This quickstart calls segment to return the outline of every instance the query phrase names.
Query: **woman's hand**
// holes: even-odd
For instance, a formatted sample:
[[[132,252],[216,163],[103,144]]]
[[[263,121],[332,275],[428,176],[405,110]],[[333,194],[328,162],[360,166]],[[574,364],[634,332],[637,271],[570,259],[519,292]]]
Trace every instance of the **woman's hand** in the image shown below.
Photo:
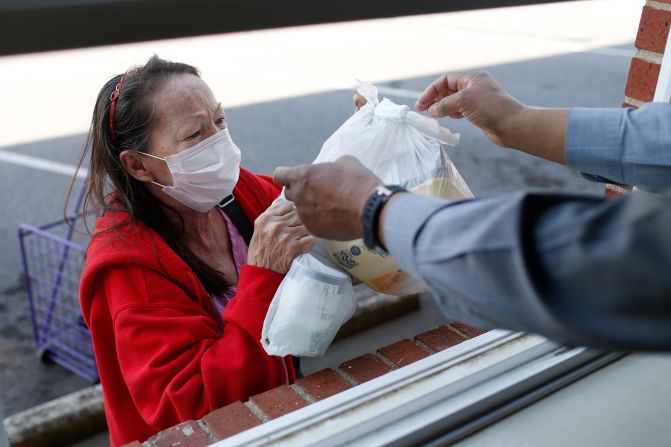
[[[360,93],[355,93],[353,96],[355,111],[359,111],[361,107],[363,107],[367,102],[366,98],[359,94]]]
[[[269,269],[281,274],[287,273],[294,258],[300,254],[310,251],[314,247],[315,241],[302,223],[292,204],[288,202],[274,203],[254,221],[254,233],[250,242],[248,254],[248,264]]]

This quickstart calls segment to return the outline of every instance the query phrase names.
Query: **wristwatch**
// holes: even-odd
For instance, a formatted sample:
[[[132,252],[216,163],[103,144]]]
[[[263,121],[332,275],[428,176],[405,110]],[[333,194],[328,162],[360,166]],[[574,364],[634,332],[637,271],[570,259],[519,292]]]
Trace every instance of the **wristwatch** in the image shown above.
[[[395,194],[399,192],[406,192],[407,190],[398,185],[385,185],[383,186],[378,186],[366,201],[362,217],[363,235],[363,241],[366,246],[372,250],[380,248],[386,251],[382,246],[378,237],[379,217],[384,204]]]

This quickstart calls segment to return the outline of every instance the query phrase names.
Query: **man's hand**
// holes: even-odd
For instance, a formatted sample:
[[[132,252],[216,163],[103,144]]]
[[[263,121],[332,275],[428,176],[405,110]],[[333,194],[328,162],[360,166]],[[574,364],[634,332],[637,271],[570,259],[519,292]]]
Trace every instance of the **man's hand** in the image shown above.
[[[295,203],[300,218],[309,231],[315,236],[337,240],[350,240],[360,238],[364,235],[361,220],[364,206],[369,196],[383,182],[352,156],[344,156],[332,163],[323,163],[293,167],[278,167],[274,173],[274,180],[278,185],[285,186],[285,197]]]
[[[504,147],[509,146],[508,141],[510,122],[525,110],[525,106],[507,93],[490,74],[482,72],[459,74],[445,74],[428,86],[417,101],[416,106],[419,111],[428,110],[429,115],[436,117],[465,118],[481,129],[490,140],[496,144]]]
[[[559,163],[565,163],[565,136],[568,118],[568,109],[544,109],[529,107],[519,102],[504,90],[490,74],[481,72],[458,74],[445,74],[431,84],[418,99],[416,106],[419,111],[428,110],[429,115],[437,117],[465,118],[473,124],[481,129],[487,138],[497,145],[515,149]]]

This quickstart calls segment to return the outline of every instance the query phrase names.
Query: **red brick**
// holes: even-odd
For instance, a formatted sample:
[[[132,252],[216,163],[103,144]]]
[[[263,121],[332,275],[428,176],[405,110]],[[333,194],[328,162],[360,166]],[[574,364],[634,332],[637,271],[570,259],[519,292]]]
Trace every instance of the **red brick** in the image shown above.
[[[309,396],[318,401],[336,394],[351,387],[351,385],[335,372],[331,369],[324,369],[308,376],[297,380],[297,384],[306,391]]]
[[[660,53],[664,53],[670,25],[671,23],[671,12],[662,10],[654,9],[650,7],[646,6],[643,10],[635,43],[635,47],[645,50]]]
[[[604,188],[604,198],[616,198],[628,193],[632,191],[632,187],[625,185],[618,185],[606,184]]]
[[[137,441],[134,441],[128,444],[126,444],[122,447],[142,447],[142,445],[141,443]]]
[[[369,354],[364,355],[340,364],[339,368],[350,376],[358,383],[362,383],[371,380],[384,374],[392,369],[382,361],[373,355]]]
[[[238,401],[216,410],[210,413],[201,420],[207,424],[213,434],[219,439],[223,439],[241,432],[260,424],[262,422],[242,403]]]
[[[626,103],[628,102],[623,102],[621,106],[623,108],[638,108],[638,107],[632,104]]]
[[[437,351],[441,351],[464,341],[464,337],[445,326],[441,326],[430,331],[418,335],[414,338],[420,341],[432,349]]]
[[[287,385],[282,386],[257,395],[250,398],[250,401],[257,405],[269,419],[273,419],[306,406],[307,404],[304,399],[297,394],[292,388]]]
[[[415,362],[430,355],[427,351],[419,346],[413,340],[403,340],[380,349],[379,352],[396,365],[401,367]]]
[[[200,447],[209,446],[212,442],[204,431],[193,421],[188,421],[162,431],[153,436],[148,440],[156,447]]]
[[[659,77],[660,65],[650,63],[638,58],[633,58],[631,64],[627,84],[625,91],[625,95],[645,102],[649,102],[653,99],[658,77]]]
[[[454,322],[450,325],[464,333],[470,337],[475,337],[484,333],[488,332],[488,330],[481,328],[469,325],[459,322]]]

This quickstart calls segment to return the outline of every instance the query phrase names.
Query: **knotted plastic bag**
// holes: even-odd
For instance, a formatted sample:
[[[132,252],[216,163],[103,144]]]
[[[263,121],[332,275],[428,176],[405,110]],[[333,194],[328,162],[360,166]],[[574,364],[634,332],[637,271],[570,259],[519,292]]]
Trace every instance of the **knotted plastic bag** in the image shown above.
[[[459,136],[440,126],[438,121],[409,110],[408,106],[395,104],[388,99],[378,102],[377,89],[370,85],[362,85],[357,91],[367,99],[367,103],[338,129],[325,143],[315,162],[333,161],[344,155],[355,156],[387,184],[398,184],[416,193],[454,200],[474,197],[440,144],[454,146],[459,142]],[[370,250],[360,239],[352,241],[325,241],[325,247],[330,258],[345,271],[375,290],[385,294],[402,296],[417,293],[425,289],[422,283],[400,269],[391,256],[380,250]]]
[[[275,294],[264,323],[261,342],[270,355],[320,356],[324,353],[339,329],[351,316],[356,308],[350,275],[381,293],[401,296],[421,292],[424,288],[421,282],[399,269],[398,265],[386,252],[368,249],[360,239],[352,241],[338,241],[318,240],[315,248],[311,253],[298,256]],[[416,193],[451,199],[463,199],[472,197],[470,190],[440,144],[457,145],[459,136],[440,126],[438,121],[409,110],[408,106],[395,104],[386,98],[379,103],[376,87],[366,84],[356,90],[367,99],[367,103],[341,126],[324,144],[315,162],[334,161],[342,155],[353,155],[387,184],[399,184]]]

